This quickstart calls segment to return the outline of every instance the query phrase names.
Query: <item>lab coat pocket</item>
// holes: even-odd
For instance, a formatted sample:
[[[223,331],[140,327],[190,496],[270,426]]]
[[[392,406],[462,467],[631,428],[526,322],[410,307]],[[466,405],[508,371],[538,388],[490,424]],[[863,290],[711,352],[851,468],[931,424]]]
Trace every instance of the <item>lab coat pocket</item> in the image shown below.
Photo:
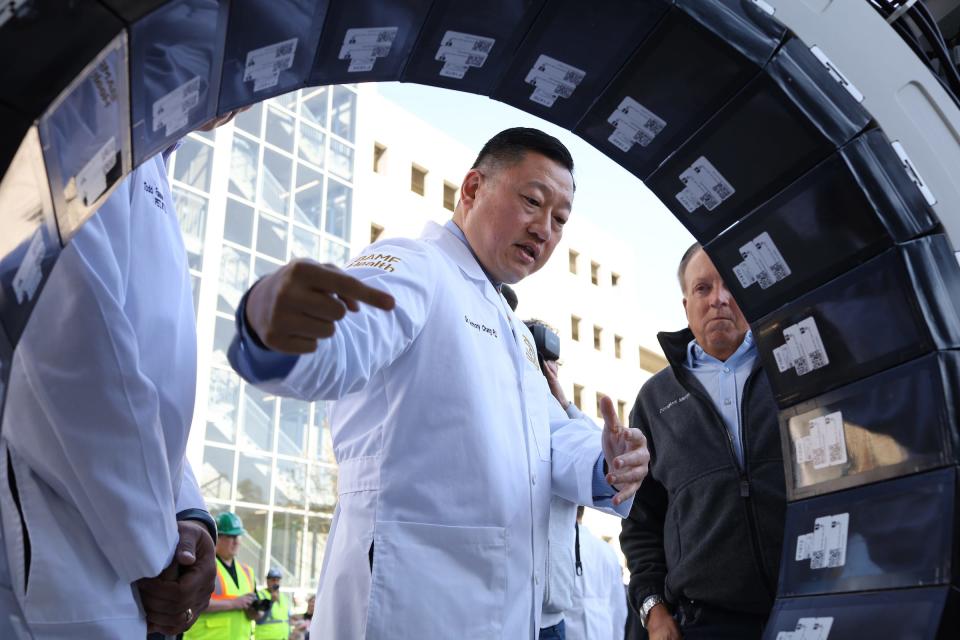
[[[0,477],[3,483],[0,492],[0,515],[2,515],[3,538],[6,547],[0,553],[6,553],[2,564],[8,568],[11,589],[22,599],[29,581],[29,562],[30,534],[23,513],[22,504],[12,460],[13,454],[4,442],[0,447]]]
[[[138,620],[141,616],[131,585],[122,581],[114,570],[94,536],[84,524],[81,514],[70,502],[65,501],[31,469],[13,453],[12,458],[25,521],[31,537],[31,553],[27,586],[23,604],[23,611],[28,623],[67,624],[110,619]],[[122,549],[113,552],[123,553]]]
[[[505,529],[498,527],[463,527],[404,522],[377,522],[374,531],[373,571],[367,623],[367,638],[439,638],[455,636],[474,639],[501,638],[507,578]]]

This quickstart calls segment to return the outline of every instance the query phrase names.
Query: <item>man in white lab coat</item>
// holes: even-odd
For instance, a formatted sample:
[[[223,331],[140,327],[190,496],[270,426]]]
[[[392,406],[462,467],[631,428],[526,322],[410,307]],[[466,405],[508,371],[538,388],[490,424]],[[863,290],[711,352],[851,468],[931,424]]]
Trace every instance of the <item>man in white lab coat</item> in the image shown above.
[[[567,640],[623,640],[627,615],[626,593],[623,581],[623,571],[616,554],[609,544],[598,538],[582,524],[583,506],[577,508],[577,520],[578,571],[574,580],[573,605],[565,615]]]
[[[571,210],[574,189],[572,157],[559,141],[533,129],[510,129],[491,138],[464,179],[454,219],[443,226],[430,223],[419,239],[386,240],[369,247],[343,271],[305,261],[294,262],[252,286],[238,312],[239,335],[230,349],[231,362],[242,376],[275,393],[309,399],[337,399],[332,416],[334,449],[339,465],[339,499],[324,558],[311,634],[324,640],[367,638],[535,638],[538,628],[543,586],[550,496],[555,493],[575,502],[600,506],[623,516],[646,472],[648,453],[640,433],[609,422],[602,432],[586,422],[569,419],[552,398],[539,368],[532,336],[499,294],[500,284],[514,283],[541,268],[555,248]]]
[[[126,640],[144,638],[149,630],[175,635],[189,626],[206,605],[215,573],[212,544],[217,532],[184,455],[194,404],[196,361],[195,319],[186,257],[162,156],[156,156],[131,173],[62,251],[38,300],[13,357],[0,446],[0,637],[46,639],[87,638]]]

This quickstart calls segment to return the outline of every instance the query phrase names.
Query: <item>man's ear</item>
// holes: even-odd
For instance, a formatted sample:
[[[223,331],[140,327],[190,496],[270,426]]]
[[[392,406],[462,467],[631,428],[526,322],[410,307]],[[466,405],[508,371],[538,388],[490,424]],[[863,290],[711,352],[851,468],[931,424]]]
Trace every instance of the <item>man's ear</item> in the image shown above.
[[[464,178],[461,185],[460,194],[460,201],[464,206],[468,208],[472,206],[476,198],[479,189],[485,176],[477,169],[471,169]]]

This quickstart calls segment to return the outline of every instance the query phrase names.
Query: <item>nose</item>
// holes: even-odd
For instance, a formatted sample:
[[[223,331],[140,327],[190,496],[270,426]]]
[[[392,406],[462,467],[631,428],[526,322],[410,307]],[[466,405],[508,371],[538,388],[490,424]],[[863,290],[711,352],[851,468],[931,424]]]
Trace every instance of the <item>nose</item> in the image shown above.
[[[713,289],[713,293],[711,302],[711,306],[719,307],[722,306],[729,306],[732,296],[732,295],[726,285],[721,281]]]
[[[551,211],[544,210],[533,217],[528,226],[528,231],[543,243],[549,242],[552,232],[550,222],[552,215]]]

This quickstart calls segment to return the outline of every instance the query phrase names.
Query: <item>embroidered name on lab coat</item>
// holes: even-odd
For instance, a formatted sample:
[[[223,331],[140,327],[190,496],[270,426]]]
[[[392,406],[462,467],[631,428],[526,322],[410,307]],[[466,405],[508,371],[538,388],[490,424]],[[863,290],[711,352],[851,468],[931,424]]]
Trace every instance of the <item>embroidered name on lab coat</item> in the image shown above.
[[[402,261],[401,259],[392,255],[379,254],[369,254],[357,257],[347,265],[347,268],[355,268],[366,267],[377,268],[389,272],[395,272],[394,266]]]
[[[163,194],[159,187],[151,184],[144,179],[143,186],[144,190],[153,201],[153,203],[159,210],[165,210],[165,206]]]
[[[496,329],[487,326],[481,323],[473,322],[475,321],[470,320],[468,316],[464,315],[464,319],[466,324],[477,331],[491,336],[497,339],[498,335]]]

